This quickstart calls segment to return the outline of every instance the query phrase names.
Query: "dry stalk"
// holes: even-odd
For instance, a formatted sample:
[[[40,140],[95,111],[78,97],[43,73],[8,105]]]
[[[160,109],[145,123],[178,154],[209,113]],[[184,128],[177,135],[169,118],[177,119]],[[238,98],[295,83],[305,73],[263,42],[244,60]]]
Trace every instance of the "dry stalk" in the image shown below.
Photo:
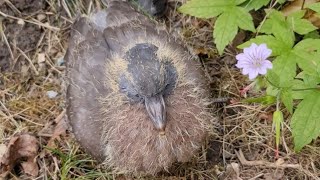
[[[261,160],[251,161],[246,160],[243,153],[241,149],[238,151],[235,150],[235,152],[238,158],[242,165],[251,166],[262,166],[270,168],[287,168],[302,169],[301,165],[299,164],[289,164],[284,162],[283,159],[279,159],[275,162],[274,163]]]
[[[53,26],[51,26],[49,25],[35,20],[33,21],[28,20],[20,18],[6,14],[0,11],[0,15],[6,18],[10,18],[11,19],[23,21],[37,25],[39,25],[39,26],[47,28],[51,30],[58,31],[61,29]]]
[[[0,35],[3,39],[5,43],[8,48],[11,58],[14,60],[14,58],[12,50],[5,34],[4,33],[3,24],[3,20],[4,18],[0,16]]]

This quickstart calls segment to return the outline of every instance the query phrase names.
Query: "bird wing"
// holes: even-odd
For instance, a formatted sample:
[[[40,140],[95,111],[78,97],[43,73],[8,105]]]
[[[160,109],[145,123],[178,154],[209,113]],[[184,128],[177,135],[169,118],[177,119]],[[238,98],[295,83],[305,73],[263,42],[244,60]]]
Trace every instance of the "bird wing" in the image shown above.
[[[106,88],[101,80],[104,69],[104,60],[109,50],[103,47],[102,33],[92,26],[86,17],[80,17],[74,24],[71,31],[71,35],[67,52],[65,56],[67,71],[67,80],[68,84],[67,89],[67,115],[73,131],[78,140],[85,149],[88,152],[98,159],[102,158],[103,154],[100,142],[101,131],[102,123],[99,118],[99,108],[96,102],[100,96],[108,92]]]

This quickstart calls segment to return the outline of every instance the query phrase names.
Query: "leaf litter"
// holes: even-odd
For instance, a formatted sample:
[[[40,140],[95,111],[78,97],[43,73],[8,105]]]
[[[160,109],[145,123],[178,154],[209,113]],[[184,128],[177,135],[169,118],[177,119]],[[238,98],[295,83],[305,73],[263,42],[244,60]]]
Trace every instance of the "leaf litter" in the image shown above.
[[[29,134],[20,134],[22,135],[17,135],[12,137],[9,142],[7,146],[1,145],[1,148],[4,153],[0,157],[0,174],[3,176],[13,169],[13,168],[19,164],[21,165],[24,172],[25,173],[35,177],[37,176],[39,172],[39,168],[37,164],[36,157],[38,154],[39,146],[36,137]]]

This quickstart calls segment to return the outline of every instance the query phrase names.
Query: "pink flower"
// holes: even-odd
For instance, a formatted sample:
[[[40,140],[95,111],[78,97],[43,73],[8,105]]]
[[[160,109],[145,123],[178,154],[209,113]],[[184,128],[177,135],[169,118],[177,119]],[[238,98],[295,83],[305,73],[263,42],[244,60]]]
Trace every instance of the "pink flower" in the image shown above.
[[[238,62],[237,61],[236,67],[241,68],[242,68],[242,74],[246,75],[250,75],[249,76],[250,81],[258,76],[258,74],[264,75],[267,73],[267,69],[271,69],[272,68],[272,64],[267,58],[271,55],[272,51],[272,50],[267,48],[266,44],[262,44],[258,46],[257,44],[253,43],[252,43],[250,47],[244,49],[243,53],[237,55],[236,58]]]

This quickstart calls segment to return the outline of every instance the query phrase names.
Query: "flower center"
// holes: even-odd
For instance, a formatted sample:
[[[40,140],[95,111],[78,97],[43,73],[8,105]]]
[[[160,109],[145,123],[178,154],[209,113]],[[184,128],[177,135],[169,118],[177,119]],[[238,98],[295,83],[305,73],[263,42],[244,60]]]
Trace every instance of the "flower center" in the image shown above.
[[[260,59],[256,58],[253,62],[253,66],[257,68],[261,67],[261,63],[263,61],[259,58]]]

